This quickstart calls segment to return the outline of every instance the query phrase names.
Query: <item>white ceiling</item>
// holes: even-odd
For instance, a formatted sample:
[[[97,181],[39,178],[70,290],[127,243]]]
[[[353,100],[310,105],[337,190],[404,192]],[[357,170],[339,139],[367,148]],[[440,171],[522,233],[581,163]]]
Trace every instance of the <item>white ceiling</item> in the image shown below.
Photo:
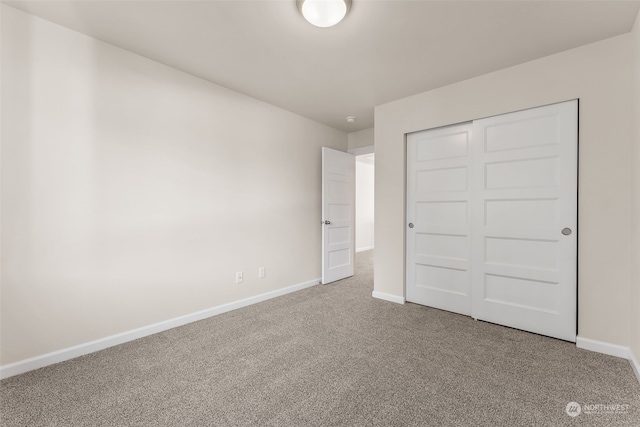
[[[639,1],[455,1],[354,0],[348,17],[335,27],[323,29],[308,24],[297,11],[295,0],[173,1],[124,1],[120,0],[46,1],[21,0],[4,3],[104,41],[341,130],[349,132],[373,127],[373,106],[631,31],[640,6]],[[346,123],[345,116],[357,116],[355,124]]]

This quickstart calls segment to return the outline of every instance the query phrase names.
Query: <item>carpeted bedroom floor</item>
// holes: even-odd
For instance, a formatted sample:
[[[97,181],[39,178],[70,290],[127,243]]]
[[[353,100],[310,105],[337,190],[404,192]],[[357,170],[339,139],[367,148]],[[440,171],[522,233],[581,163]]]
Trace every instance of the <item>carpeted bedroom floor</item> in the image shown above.
[[[0,382],[0,426],[25,426],[427,426],[640,426],[640,385],[627,360],[578,349],[574,344],[478,321],[470,318],[413,304],[399,305],[371,298],[373,280],[372,251],[357,254],[357,273],[353,278],[311,288],[8,379]],[[569,402],[578,402],[583,412],[571,418],[565,410]]]

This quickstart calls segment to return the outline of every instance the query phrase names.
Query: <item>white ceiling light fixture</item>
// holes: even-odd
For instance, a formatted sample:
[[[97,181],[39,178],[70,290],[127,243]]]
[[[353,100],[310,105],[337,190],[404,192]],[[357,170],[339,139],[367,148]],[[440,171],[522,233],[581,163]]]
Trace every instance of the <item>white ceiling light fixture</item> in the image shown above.
[[[340,22],[346,15],[351,8],[352,0],[296,0],[297,7],[306,20],[315,26],[324,28],[333,26]]]

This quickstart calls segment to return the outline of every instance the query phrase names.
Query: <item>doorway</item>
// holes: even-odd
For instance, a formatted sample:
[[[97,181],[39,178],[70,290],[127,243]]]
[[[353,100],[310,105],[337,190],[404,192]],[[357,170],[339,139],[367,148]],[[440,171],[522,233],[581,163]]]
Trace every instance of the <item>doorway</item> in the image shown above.
[[[356,252],[359,252],[374,249],[374,187],[375,167],[374,163],[375,157],[375,153],[369,153],[356,156]]]

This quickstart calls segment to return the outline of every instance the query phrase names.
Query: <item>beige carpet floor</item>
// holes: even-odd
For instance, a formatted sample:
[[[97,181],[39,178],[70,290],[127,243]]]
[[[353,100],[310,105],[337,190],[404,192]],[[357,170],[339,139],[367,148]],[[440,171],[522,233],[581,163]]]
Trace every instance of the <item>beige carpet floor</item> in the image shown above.
[[[626,360],[578,349],[574,344],[478,321],[462,316],[413,304],[400,305],[372,299],[372,252],[363,252],[357,256],[357,276],[328,285],[321,285],[5,380],[0,383],[0,426],[485,426],[640,426],[640,385]],[[571,418],[564,410],[571,401],[581,404],[581,414]]]

